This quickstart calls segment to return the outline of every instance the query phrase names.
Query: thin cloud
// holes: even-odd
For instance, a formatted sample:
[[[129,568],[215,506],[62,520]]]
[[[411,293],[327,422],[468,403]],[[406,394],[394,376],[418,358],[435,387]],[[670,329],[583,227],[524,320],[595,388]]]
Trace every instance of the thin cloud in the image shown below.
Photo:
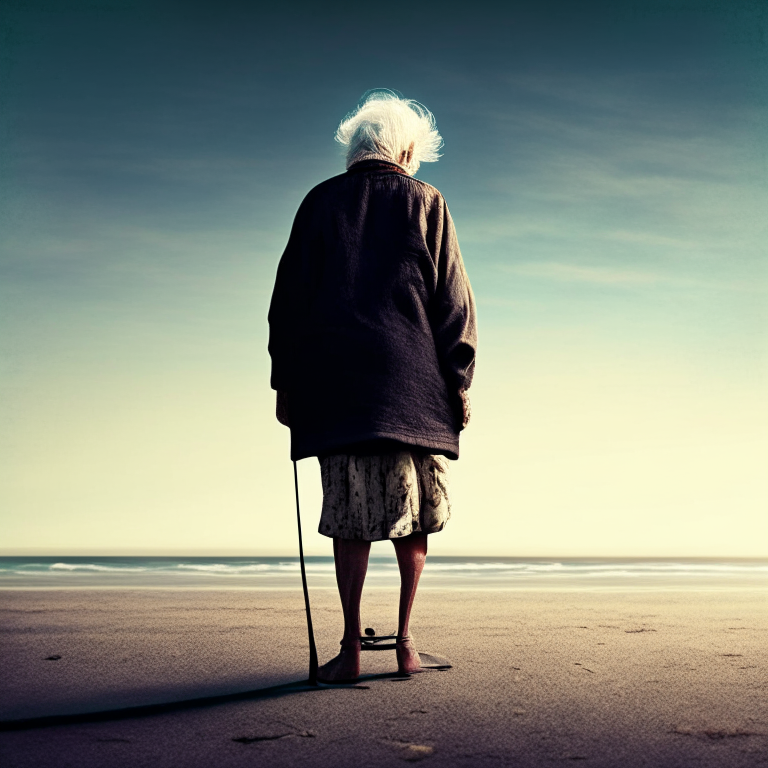
[[[497,268],[504,272],[540,279],[562,282],[622,286],[659,286],[663,285],[680,288],[743,292],[748,293],[765,293],[765,287],[759,282],[743,280],[704,280],[695,278],[629,268],[575,264],[553,261],[533,261],[514,264],[496,264]]]
[[[582,282],[604,284],[647,284],[656,283],[664,279],[658,274],[633,270],[609,268],[569,264],[558,262],[530,262],[506,266],[504,270],[528,276],[570,282]]]

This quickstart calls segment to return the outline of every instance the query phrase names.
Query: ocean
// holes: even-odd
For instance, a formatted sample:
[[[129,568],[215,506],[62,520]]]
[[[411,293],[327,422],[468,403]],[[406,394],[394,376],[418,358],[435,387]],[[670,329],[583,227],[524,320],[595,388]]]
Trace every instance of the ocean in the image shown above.
[[[599,559],[477,557],[429,557],[420,583],[422,589],[587,590],[765,590],[768,586],[768,560],[668,559],[617,558]],[[0,589],[301,589],[299,560],[294,557],[117,557],[26,556],[22,557],[0,557]],[[371,557],[365,588],[393,588],[399,584],[397,564],[394,557]],[[312,556],[306,559],[309,589],[336,588],[333,557]]]

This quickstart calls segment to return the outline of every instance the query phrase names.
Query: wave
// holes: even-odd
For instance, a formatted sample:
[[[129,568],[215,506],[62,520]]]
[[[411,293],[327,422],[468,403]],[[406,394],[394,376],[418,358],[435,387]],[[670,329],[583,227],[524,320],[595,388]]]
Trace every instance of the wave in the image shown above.
[[[768,565],[694,564],[676,563],[664,564],[655,564],[635,563],[619,566],[615,563],[608,564],[580,563],[506,563],[502,562],[486,563],[469,562],[457,563],[444,563],[427,561],[427,570],[431,572],[463,572],[523,573],[575,575],[640,575],[691,574],[764,573],[768,574]]]
[[[129,572],[134,573],[147,571],[146,567],[91,564],[55,563],[48,566],[49,570],[54,571],[61,571],[74,572],[79,571],[102,572]]]
[[[293,585],[301,568],[297,558],[236,558],[231,559],[159,558],[76,558],[68,559],[0,558],[0,585],[49,584],[86,585],[169,585],[202,584]],[[461,587],[461,583],[490,584],[522,584],[609,583],[644,584],[724,582],[731,583],[740,578],[765,581],[768,576],[768,562],[594,560],[596,561],[484,559],[438,557],[428,561],[423,578],[433,584],[444,583]],[[397,581],[399,574],[396,560],[371,558],[368,575],[372,584],[386,585]],[[332,586],[335,581],[335,567],[331,557],[308,559],[306,570],[317,586]]]
[[[178,569],[186,571],[194,571],[202,573],[220,574],[265,573],[300,572],[300,562],[287,562],[276,564],[254,564],[240,565],[218,564],[203,565],[195,564],[178,564]],[[335,566],[331,564],[307,563],[306,568],[308,572],[322,572],[335,573]]]
[[[36,562],[20,564],[14,567],[0,567],[0,574],[34,575],[81,574],[122,574],[187,575],[191,573],[203,575],[232,575],[297,573],[301,570],[299,562],[286,561],[278,563],[246,563],[242,564],[212,563],[201,564],[184,562],[172,563],[165,562],[142,565],[109,564],[99,563],[76,563],[58,562],[49,564]],[[335,573],[335,566],[331,563],[307,563],[306,568],[308,572],[321,573]]]

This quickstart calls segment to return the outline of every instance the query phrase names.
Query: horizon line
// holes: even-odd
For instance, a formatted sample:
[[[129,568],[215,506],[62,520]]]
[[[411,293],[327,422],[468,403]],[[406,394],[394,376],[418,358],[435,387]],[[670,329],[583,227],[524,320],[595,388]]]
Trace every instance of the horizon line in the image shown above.
[[[298,553],[269,552],[257,553],[234,550],[179,550],[175,551],[163,550],[137,550],[67,551],[35,550],[23,548],[0,550],[0,558],[11,557],[41,557],[52,558],[83,557],[113,557],[220,558],[272,558],[299,559]],[[460,553],[453,552],[444,554],[434,554],[427,557],[436,558],[513,559],[520,560],[614,560],[707,561],[720,560],[759,561],[768,562],[768,554],[758,555],[668,555],[651,554],[633,555],[596,555],[539,554],[533,555]],[[305,558],[323,557],[332,560],[333,554],[318,554],[306,553]],[[395,553],[385,555],[371,554],[373,558],[395,559]]]

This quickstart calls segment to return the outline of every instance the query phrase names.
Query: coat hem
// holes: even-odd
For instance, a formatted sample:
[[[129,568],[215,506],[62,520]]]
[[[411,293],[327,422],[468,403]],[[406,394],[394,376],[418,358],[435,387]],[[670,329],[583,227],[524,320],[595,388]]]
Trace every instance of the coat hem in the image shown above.
[[[393,432],[375,430],[363,436],[356,436],[349,439],[330,441],[326,444],[322,444],[318,441],[314,444],[296,446],[292,432],[291,459],[295,461],[333,452],[335,447],[342,448],[346,445],[369,440],[382,439],[389,439],[427,449],[434,450],[442,453],[451,460],[459,460],[459,440],[452,441],[436,440],[432,438],[426,438],[421,434],[403,431]]]

